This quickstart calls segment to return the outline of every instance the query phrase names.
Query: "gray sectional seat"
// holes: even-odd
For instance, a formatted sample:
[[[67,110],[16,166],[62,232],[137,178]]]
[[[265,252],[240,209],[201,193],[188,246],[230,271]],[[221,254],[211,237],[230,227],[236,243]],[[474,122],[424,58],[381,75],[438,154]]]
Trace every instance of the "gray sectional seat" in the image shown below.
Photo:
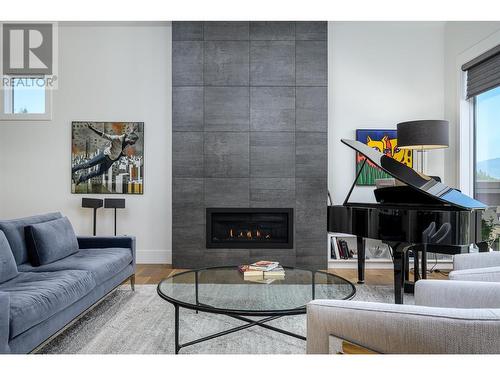
[[[87,271],[73,270],[67,270],[55,272],[29,272],[25,273],[21,272],[19,276],[0,285],[0,291],[9,293],[10,297],[10,310],[9,339],[11,339],[49,318],[58,312],[66,308],[91,292],[96,287],[96,282],[93,278],[91,273]]]
[[[0,221],[0,353],[28,353],[48,339],[115,288],[128,279],[132,282],[135,272],[135,238],[123,236],[119,237],[78,237],[78,251],[68,256],[40,266],[35,266],[31,263],[30,246],[25,239],[25,227],[56,220],[63,218],[59,212],[25,218]]]
[[[85,270],[90,272],[97,283],[101,283],[107,280],[133,262],[133,254],[131,249],[123,248],[105,248],[103,249],[82,249],[77,253],[57,261],[37,267],[35,267],[28,263],[23,264],[17,267],[19,272],[48,272],[66,270]]]

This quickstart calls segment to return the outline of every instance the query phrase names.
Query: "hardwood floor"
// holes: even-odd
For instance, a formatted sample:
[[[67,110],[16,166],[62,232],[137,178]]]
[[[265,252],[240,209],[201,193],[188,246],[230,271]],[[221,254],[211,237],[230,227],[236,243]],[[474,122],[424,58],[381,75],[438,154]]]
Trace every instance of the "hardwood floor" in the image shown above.
[[[180,272],[185,270],[172,268],[171,265],[165,264],[138,264],[136,272],[136,284],[158,284],[163,279],[174,273]],[[365,280],[366,284],[379,285],[391,285],[393,282],[393,274],[391,269],[367,269],[365,272]],[[341,276],[354,283],[357,282],[357,269],[329,269],[329,272]],[[435,272],[428,275],[428,278],[439,279],[447,279],[447,276],[441,273]]]
[[[158,284],[161,280],[166,278],[172,274],[175,270],[170,265],[166,264],[138,264],[136,267],[136,284]]]

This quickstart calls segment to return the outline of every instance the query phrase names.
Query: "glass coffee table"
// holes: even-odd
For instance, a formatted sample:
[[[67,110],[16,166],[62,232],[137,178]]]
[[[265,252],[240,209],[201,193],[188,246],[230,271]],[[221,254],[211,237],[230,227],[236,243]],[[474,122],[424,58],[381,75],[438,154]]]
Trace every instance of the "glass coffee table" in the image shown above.
[[[264,328],[302,340],[306,337],[266,324],[266,323],[284,316],[306,314],[306,303],[314,299],[351,299],[356,293],[355,285],[343,278],[323,271],[312,271],[301,269],[285,267],[285,277],[281,279],[275,279],[269,284],[252,281],[246,281],[235,265],[225,267],[214,267],[192,270],[179,273],[169,277],[160,282],[157,288],[159,296],[174,305],[175,315],[174,319],[175,335],[175,353],[177,354],[181,348],[219,337],[255,326]],[[185,343],[179,343],[179,311],[180,307],[193,310],[225,315],[246,322],[243,325]],[[248,317],[258,317],[253,319]]]

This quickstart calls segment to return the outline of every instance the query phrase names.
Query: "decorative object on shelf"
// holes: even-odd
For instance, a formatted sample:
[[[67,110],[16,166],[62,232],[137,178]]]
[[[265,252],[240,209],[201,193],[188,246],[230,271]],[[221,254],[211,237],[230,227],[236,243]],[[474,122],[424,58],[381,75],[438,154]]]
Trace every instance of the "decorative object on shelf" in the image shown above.
[[[116,237],[117,233],[117,209],[124,209],[125,207],[125,199],[121,198],[105,198],[104,201],[104,208],[113,208],[114,210],[114,234]]]
[[[93,208],[93,236],[96,236],[96,225],[97,213],[97,209],[103,207],[103,201],[102,199],[92,198],[82,198],[82,207],[85,208]]]
[[[367,246],[367,250],[368,250],[366,255],[367,259],[386,259],[390,260],[391,258],[391,250],[388,244],[372,241],[370,246]]]
[[[402,150],[417,150],[420,156],[420,166],[419,171],[424,174],[424,163],[426,150],[434,149],[447,148],[449,147],[449,125],[448,121],[442,120],[420,120],[418,121],[410,121],[398,123],[397,126],[398,148]]]
[[[144,122],[72,122],[72,193],[85,194],[143,194],[144,174]]]
[[[393,129],[356,129],[356,140],[361,142],[398,161],[411,168],[413,167],[413,155],[412,150],[404,150],[399,147],[399,141],[397,138],[397,131]],[[375,180],[392,177],[379,168],[373,163],[368,160],[355,185],[360,185],[371,186],[375,185]],[[361,153],[356,152],[356,173],[359,173],[366,158]]]

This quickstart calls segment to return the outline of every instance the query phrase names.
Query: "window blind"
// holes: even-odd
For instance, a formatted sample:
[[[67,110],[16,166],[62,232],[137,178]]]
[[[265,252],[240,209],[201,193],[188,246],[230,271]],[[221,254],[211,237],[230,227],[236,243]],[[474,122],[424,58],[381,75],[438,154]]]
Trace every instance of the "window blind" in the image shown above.
[[[467,99],[499,86],[500,86],[500,45],[497,46],[472,60],[462,66],[462,70],[467,72],[467,88],[466,95]]]

